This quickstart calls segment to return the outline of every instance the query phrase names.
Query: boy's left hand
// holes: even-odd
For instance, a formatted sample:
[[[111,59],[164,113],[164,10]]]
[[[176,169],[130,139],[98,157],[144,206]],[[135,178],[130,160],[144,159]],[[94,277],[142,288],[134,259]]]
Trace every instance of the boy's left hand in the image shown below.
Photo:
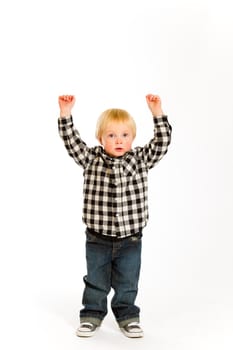
[[[147,96],[146,94],[146,99],[148,106],[151,111],[154,117],[163,115],[163,112],[161,104],[161,100],[159,96],[158,95],[148,94]]]

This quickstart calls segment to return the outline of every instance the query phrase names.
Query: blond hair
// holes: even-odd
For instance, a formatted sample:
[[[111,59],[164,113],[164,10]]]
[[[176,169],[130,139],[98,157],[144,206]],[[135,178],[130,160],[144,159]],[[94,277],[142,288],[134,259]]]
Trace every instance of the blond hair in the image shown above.
[[[107,109],[100,115],[97,121],[96,129],[96,133],[95,134],[97,139],[100,140],[107,126],[110,122],[127,123],[132,130],[133,136],[134,139],[136,135],[136,125],[134,120],[130,114],[125,110],[121,109]]]

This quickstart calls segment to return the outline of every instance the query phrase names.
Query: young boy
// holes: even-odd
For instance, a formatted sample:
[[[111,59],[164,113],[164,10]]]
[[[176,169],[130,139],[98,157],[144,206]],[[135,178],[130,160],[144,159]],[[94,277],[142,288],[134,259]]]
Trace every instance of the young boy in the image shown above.
[[[77,335],[83,337],[90,337],[96,332],[107,313],[107,297],[112,287],[114,291],[114,295],[111,301],[111,307],[116,320],[123,333],[128,337],[134,338],[143,336],[143,331],[139,323],[140,308],[135,304],[138,288],[138,284],[141,261],[141,243],[142,231],[148,219],[147,183],[148,171],[166,154],[171,138],[171,127],[162,110],[160,96],[150,94],[145,97],[153,117],[154,127],[154,137],[143,147],[132,148],[132,144],[136,134],[136,126],[134,120],[125,110],[117,109],[109,109],[102,113],[97,123],[96,136],[100,145],[92,148],[88,147],[81,138],[73,123],[71,112],[75,102],[75,96],[65,95],[59,97],[60,114],[59,123],[59,132],[69,154],[84,170],[84,191],[83,220],[86,226],[86,252],[87,274],[84,278],[85,287],[82,300],[84,308],[80,312],[80,326],[77,331]]]

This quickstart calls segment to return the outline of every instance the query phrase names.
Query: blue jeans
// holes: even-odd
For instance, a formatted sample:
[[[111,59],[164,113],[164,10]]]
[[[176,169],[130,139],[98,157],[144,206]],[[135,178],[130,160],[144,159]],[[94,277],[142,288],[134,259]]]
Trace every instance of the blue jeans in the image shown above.
[[[114,295],[111,301],[111,307],[114,315],[120,327],[132,321],[139,321],[139,317],[140,309],[134,304],[138,290],[138,284],[141,262],[141,241],[142,233],[122,239],[114,239],[91,233],[87,228],[86,233],[86,250],[87,274],[84,278],[85,287],[82,302],[84,307],[80,312],[80,318],[81,322],[89,321],[99,326],[107,313],[107,297],[112,287],[114,291]]]

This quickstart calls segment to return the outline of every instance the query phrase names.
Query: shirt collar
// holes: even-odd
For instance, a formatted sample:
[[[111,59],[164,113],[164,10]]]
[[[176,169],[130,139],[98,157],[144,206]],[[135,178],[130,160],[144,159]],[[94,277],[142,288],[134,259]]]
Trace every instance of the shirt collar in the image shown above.
[[[132,176],[135,172],[137,168],[137,160],[133,151],[132,150],[128,152],[124,155],[120,157],[110,157],[100,145],[98,151],[100,157],[101,157],[106,164],[107,166],[111,168],[117,165],[121,165],[124,171],[125,175],[129,175]]]

